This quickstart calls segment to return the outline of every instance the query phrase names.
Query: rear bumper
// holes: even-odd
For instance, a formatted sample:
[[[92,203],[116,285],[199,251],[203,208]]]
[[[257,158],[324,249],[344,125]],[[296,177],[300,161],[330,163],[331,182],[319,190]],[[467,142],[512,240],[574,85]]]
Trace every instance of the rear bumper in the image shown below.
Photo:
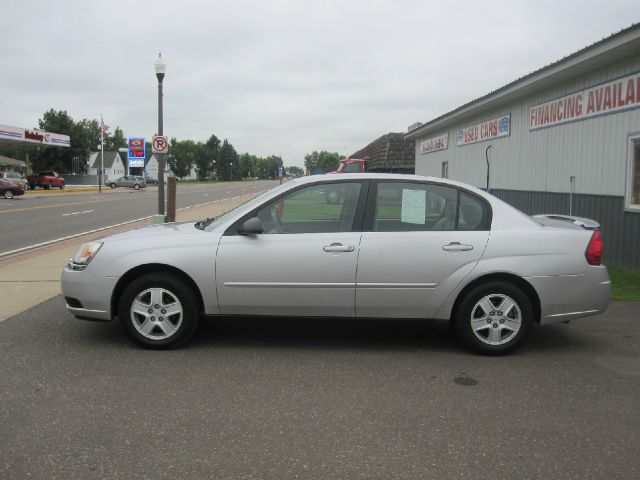
[[[66,298],[75,300],[79,303],[67,301],[67,309],[75,316],[80,319],[110,321],[113,317],[111,310],[111,299],[112,293],[118,279],[117,277],[101,277],[93,274],[89,271],[75,271],[65,268],[61,277],[61,286],[63,294]]]
[[[524,277],[535,289],[539,295],[541,306],[540,325],[557,323],[599,314],[605,311],[611,299],[611,283],[605,266],[590,266],[585,274],[575,275],[528,277]]]

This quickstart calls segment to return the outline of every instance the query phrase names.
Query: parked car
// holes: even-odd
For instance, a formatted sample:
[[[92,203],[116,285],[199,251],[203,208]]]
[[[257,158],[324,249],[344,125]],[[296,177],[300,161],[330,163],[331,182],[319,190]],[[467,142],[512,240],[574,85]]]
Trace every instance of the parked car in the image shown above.
[[[36,175],[32,175],[27,177],[29,188],[34,189],[37,187],[42,187],[46,189],[56,188],[60,188],[61,190],[65,188],[65,183],[64,178],[60,176],[57,172],[53,171],[41,171]]]
[[[29,186],[27,181],[22,173],[17,172],[13,171],[0,171],[0,179],[3,179],[13,184],[21,187],[25,190],[27,190]]]
[[[596,222],[571,217],[551,216],[532,218],[486,192],[456,181],[408,175],[355,174],[312,176],[291,181],[265,193],[216,219],[152,226],[110,236],[82,245],[62,273],[62,287],[69,311],[80,319],[119,320],[131,339],[146,348],[176,347],[191,337],[202,315],[244,315],[309,317],[410,318],[448,320],[462,343],[478,353],[495,355],[508,353],[522,344],[534,324],[547,325],[602,313],[609,303],[611,287],[606,267],[601,265],[602,241]],[[326,201],[327,190],[339,191],[339,203]]]
[[[113,189],[117,187],[126,187],[133,188],[137,190],[146,187],[146,183],[143,177],[135,176],[124,176],[112,181],[107,183],[108,186]]]
[[[0,196],[6,199],[10,199],[16,196],[21,196],[26,192],[22,186],[14,184],[4,179],[0,179]]]

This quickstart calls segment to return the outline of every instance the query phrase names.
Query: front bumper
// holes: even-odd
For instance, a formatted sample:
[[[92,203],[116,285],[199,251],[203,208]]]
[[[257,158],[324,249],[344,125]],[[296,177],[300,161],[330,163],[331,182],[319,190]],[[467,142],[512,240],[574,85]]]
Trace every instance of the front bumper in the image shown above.
[[[541,308],[540,325],[557,323],[599,314],[605,311],[611,299],[611,283],[605,266],[590,266],[585,274],[579,275],[569,275],[542,277],[528,277],[524,278],[535,288],[540,298]]]
[[[62,273],[61,280],[61,286],[63,295],[68,299],[75,299],[78,303],[67,300],[67,309],[78,318],[92,320],[110,321],[113,317],[111,310],[111,302],[112,294],[118,279],[117,277],[104,277],[96,275],[88,269],[81,271],[76,271],[65,268]]]

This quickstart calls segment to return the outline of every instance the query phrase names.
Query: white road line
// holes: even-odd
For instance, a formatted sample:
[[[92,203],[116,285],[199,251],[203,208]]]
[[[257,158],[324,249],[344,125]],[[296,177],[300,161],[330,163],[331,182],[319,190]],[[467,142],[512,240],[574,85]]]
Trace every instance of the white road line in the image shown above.
[[[94,211],[95,210],[88,210],[84,211],[79,211],[70,213],[62,214],[62,216],[66,216],[82,214],[90,213]]]
[[[20,253],[34,249],[50,245],[83,236],[134,223],[152,218],[155,215],[150,215],[144,217],[124,222],[79,233],[36,244],[31,245],[17,249],[4,252],[0,252],[0,258],[11,255]],[[244,195],[207,202],[202,203],[177,209],[177,211],[181,211],[201,206],[217,203],[226,200],[232,200],[248,196],[253,194],[246,194]]]
[[[201,196],[209,196],[209,193],[206,193]]]

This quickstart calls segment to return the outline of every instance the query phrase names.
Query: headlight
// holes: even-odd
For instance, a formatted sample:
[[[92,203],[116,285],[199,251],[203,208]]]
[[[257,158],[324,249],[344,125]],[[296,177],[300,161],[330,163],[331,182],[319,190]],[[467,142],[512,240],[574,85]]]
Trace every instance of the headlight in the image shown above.
[[[83,244],[79,247],[74,256],[69,262],[69,268],[73,270],[84,270],[90,262],[96,255],[103,244],[102,242],[92,241]]]

